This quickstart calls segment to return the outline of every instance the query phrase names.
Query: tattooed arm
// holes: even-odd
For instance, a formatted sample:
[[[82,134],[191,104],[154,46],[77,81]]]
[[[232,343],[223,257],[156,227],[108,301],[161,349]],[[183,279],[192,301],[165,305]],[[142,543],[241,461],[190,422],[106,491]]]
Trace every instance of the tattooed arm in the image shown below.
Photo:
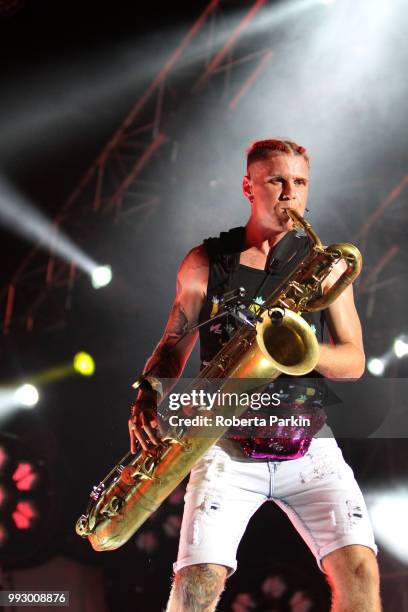
[[[179,342],[180,338],[185,334],[187,330],[198,322],[199,313],[205,299],[208,279],[208,262],[204,247],[200,246],[191,250],[184,259],[178,271],[177,278],[176,296],[162,337],[146,364],[144,371],[149,370],[158,363],[152,375],[165,378],[178,378],[181,374],[198,337],[198,331],[191,334]]]
[[[208,277],[208,260],[204,247],[201,245],[191,250],[186,256],[180,266],[177,276],[176,296],[162,337],[145,365],[144,372],[150,371],[153,367],[152,375],[161,379],[176,379],[180,377],[198,337],[198,331],[189,334],[181,340],[186,331],[197,323],[200,311],[206,296]],[[131,452],[135,452],[137,440],[146,451],[149,443],[158,444],[156,412],[157,400],[156,392],[152,391],[140,390],[136,401],[132,407],[132,413],[128,423],[131,443]],[[170,390],[169,385],[163,391],[163,395],[167,394]]]

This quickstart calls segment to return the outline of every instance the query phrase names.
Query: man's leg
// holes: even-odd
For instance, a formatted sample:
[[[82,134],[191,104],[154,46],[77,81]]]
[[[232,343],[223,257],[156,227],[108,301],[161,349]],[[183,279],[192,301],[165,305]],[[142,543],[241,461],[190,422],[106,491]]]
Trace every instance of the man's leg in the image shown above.
[[[236,552],[240,541],[250,518],[267,498],[270,480],[270,473],[266,463],[251,463],[235,461],[221,448],[213,447],[197,463],[191,472],[185,496],[185,502],[177,561],[174,565],[175,579],[167,610],[171,612],[213,611],[222,592],[227,575],[232,574],[236,567]]]
[[[326,573],[333,590],[333,612],[380,612],[378,567],[375,558],[376,546],[367,508],[362,494],[351,469],[344,460],[341,451],[334,440],[329,438],[314,439],[308,453],[302,458],[278,464],[274,469],[275,475],[274,500],[286,513],[313,553],[320,568]]]
[[[322,564],[332,591],[332,612],[381,612],[381,607],[379,588],[379,574],[377,562],[373,552],[369,547],[358,545],[350,545],[338,549],[330,553],[323,559]]]
[[[197,564],[184,567],[177,572],[175,576],[166,612],[213,612],[216,608],[217,603],[224,588],[228,570],[225,566],[214,564]]]

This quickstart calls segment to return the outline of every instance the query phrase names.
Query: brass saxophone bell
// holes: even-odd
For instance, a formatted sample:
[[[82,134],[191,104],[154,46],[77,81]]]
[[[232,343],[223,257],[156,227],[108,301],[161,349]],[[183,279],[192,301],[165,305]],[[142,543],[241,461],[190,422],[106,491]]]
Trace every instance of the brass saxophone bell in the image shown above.
[[[301,316],[293,311],[276,307],[268,310],[262,317],[262,322],[257,324],[256,333],[256,339],[260,350],[264,357],[269,360],[272,367],[283,373],[294,376],[303,375],[314,369],[317,364],[319,356],[319,348],[317,338],[309,325]],[[263,377],[268,378],[267,366]]]

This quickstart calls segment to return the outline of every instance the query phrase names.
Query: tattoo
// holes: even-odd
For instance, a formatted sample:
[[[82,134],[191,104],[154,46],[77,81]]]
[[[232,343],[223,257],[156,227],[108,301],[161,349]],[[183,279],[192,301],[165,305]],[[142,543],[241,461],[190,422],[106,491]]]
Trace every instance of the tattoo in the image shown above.
[[[189,275],[195,267],[205,269],[207,264],[206,256],[198,257],[201,253],[201,247],[196,247],[196,257],[190,258],[186,269],[177,275],[176,299],[173,305],[166,328],[162,337],[145,366],[144,372],[148,371],[161,379],[177,379],[180,375],[192,343],[188,341],[181,343],[181,339],[188,336],[189,328],[195,324],[199,309],[201,296],[200,289],[192,289]],[[164,382],[164,396],[168,393],[173,383],[166,385]],[[175,347],[180,341],[180,348]],[[189,339],[195,340],[196,336]],[[185,281],[186,287],[182,286]],[[189,315],[186,314],[186,307]]]
[[[173,348],[177,342],[181,339],[188,330],[189,325],[188,320],[183,308],[180,304],[176,303],[173,307],[169,321],[164,335],[156,347],[151,357],[146,364],[145,371],[154,368],[153,374],[164,379],[174,379],[178,377],[180,373],[180,356]]]
[[[188,328],[188,320],[182,306],[177,303],[172,310],[171,323],[166,332],[166,335],[168,339],[176,341],[187,332]]]
[[[223,579],[219,572],[207,564],[197,564],[183,569],[177,574],[169,604],[168,611],[177,610],[182,610],[186,612],[208,612],[214,610],[220,595],[223,589]]]
[[[173,348],[165,343],[160,342],[156,348],[151,358],[146,365],[146,370],[149,369],[154,368],[153,375],[157,376],[162,379],[170,379],[178,377],[180,370],[180,360],[177,354],[171,349]]]

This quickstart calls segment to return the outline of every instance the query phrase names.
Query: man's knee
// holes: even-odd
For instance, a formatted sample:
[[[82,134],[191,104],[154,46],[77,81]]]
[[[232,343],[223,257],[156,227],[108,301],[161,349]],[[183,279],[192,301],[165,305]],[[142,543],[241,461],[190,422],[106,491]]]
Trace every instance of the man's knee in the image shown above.
[[[221,565],[213,564],[196,564],[182,568],[176,574],[174,584],[175,593],[179,603],[186,610],[203,610],[210,609],[211,605],[217,601],[224,588],[225,582],[227,575],[227,568]]]
[[[328,577],[329,581],[333,587],[341,590],[356,587],[366,590],[373,590],[377,591],[379,587],[379,574],[377,561],[372,550],[366,547],[358,545],[350,545],[337,550],[325,557],[323,561],[323,567]]]

